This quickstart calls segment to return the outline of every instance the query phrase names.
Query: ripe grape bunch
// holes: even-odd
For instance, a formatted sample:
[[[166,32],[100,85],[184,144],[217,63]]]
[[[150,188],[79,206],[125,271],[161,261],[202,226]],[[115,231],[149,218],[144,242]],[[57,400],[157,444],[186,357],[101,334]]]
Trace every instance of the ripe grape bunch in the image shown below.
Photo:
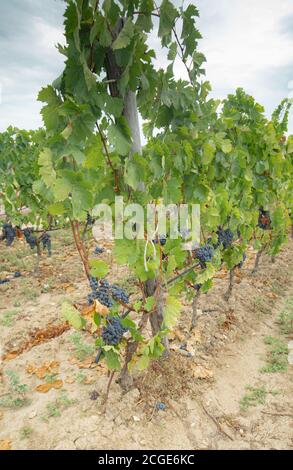
[[[7,241],[6,242],[7,246],[10,247],[13,243],[14,240],[16,236],[16,232],[15,228],[13,228],[11,224],[4,224],[3,227],[3,234],[2,239]]]
[[[103,328],[102,333],[102,338],[105,344],[108,345],[117,346],[120,342],[123,336],[128,330],[127,328],[123,327],[121,323],[121,319],[117,316],[113,317],[107,316],[106,321],[106,326]]]
[[[112,285],[111,288],[111,293],[113,298],[125,304],[128,304],[129,302],[129,296],[125,291],[125,290],[120,287],[116,285]]]
[[[95,255],[99,255],[103,253],[104,253],[105,249],[104,251],[104,248],[97,246],[95,249],[94,253]]]
[[[263,210],[262,207],[259,211],[258,226],[260,228],[263,230],[268,230],[271,228],[271,224],[270,211]]]
[[[93,276],[90,280],[90,286],[92,290],[92,293],[88,295],[88,301],[89,305],[93,304],[94,300],[97,299],[100,303],[109,308],[113,307],[113,299],[119,302],[119,301],[127,305],[129,301],[129,296],[123,289],[116,285],[110,285],[108,281],[104,280],[99,281],[95,278]]]
[[[87,217],[86,224],[88,226],[92,226],[94,223],[94,221],[91,215],[89,214],[91,213],[87,213]]]
[[[166,235],[160,235],[155,239],[153,241],[154,244],[158,244],[158,242],[161,246],[165,246],[167,241],[167,239]]]
[[[226,249],[230,247],[233,241],[234,237],[233,233],[229,228],[224,230],[223,231],[222,227],[219,227],[216,233],[217,233],[218,237],[218,241],[215,247],[216,248],[217,248],[221,245],[223,245],[223,248]]]
[[[113,305],[113,301],[111,298],[111,294],[110,285],[107,280],[96,281],[98,280],[92,277],[90,280],[90,286],[92,290],[92,293],[88,295],[88,301],[89,305],[93,304],[93,303],[95,299],[99,301],[100,303],[110,309]]]
[[[202,286],[202,284],[194,284],[193,287],[197,292],[199,292]]]
[[[206,267],[206,263],[211,261],[213,259],[214,253],[214,249],[211,245],[207,244],[200,248],[199,248],[196,254],[196,257],[199,261],[202,269]]]
[[[32,230],[27,228],[23,230],[24,238],[25,236],[26,241],[32,250],[37,246],[37,239],[36,237],[32,235]]]
[[[45,233],[41,236],[40,240],[42,244],[44,250],[47,249],[49,257],[50,256],[52,255],[52,248],[51,237],[48,233]]]

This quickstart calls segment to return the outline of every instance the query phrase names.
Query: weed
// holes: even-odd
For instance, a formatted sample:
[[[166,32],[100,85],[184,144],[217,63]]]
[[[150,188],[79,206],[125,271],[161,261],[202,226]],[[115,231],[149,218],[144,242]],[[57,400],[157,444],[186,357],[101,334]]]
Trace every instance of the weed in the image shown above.
[[[80,371],[81,372],[79,372],[75,375],[75,379],[78,383],[82,384],[86,379],[86,374],[84,374],[84,373]]]
[[[20,379],[17,373],[11,370],[9,370],[5,373],[8,377],[10,389],[14,392],[18,394],[23,394],[27,392],[28,388],[29,387],[25,384],[22,384],[20,383]]]
[[[246,411],[250,407],[254,407],[258,405],[264,405],[268,394],[275,395],[279,392],[275,391],[270,391],[268,392],[263,386],[261,387],[255,388],[251,386],[246,386],[247,393],[244,395],[240,402],[240,407],[241,411]]]
[[[267,299],[259,296],[254,299],[254,311],[257,313],[261,313],[265,315],[269,315],[272,313],[272,309],[271,308],[267,303]]]
[[[284,309],[279,316],[278,320],[279,320],[281,332],[284,334],[288,335],[293,333],[293,296],[290,296],[285,305]]]
[[[68,408],[76,403],[76,400],[71,399],[63,392],[59,398],[58,398],[53,402],[47,404],[46,408],[46,412],[42,417],[44,421],[49,421],[47,420],[53,417],[56,418],[61,416],[63,410],[67,409]]]
[[[7,408],[20,408],[29,404],[29,400],[25,395],[29,387],[25,384],[21,384],[19,377],[14,371],[8,370],[6,373],[9,383],[9,391],[0,401],[0,407]]]
[[[59,406],[54,402],[52,403],[47,404],[46,410],[47,410],[46,416],[44,418],[59,417],[61,416],[61,412]]]
[[[6,311],[8,312],[4,312],[3,315],[0,320],[0,325],[3,326],[8,327],[12,327],[14,324],[16,317],[18,314],[18,312],[14,311]]]
[[[77,358],[82,361],[87,357],[93,354],[95,350],[94,346],[82,342],[82,338],[80,333],[75,333],[71,335],[70,340],[73,344],[74,345]]]
[[[42,286],[41,291],[41,293],[47,293],[51,291],[55,286],[55,278],[48,278],[50,279],[46,279],[46,283]]]
[[[47,374],[45,377],[45,379],[46,383],[50,383],[51,384],[57,381],[58,379],[58,374],[56,373],[50,373],[52,374]]]
[[[33,429],[32,428],[28,426],[25,426],[20,429],[20,437],[23,441],[23,439],[27,439],[32,435],[33,431]]]
[[[265,373],[269,373],[282,372],[287,370],[288,364],[288,348],[286,344],[282,340],[269,336],[264,339],[265,344],[269,346],[268,357],[267,356],[268,361],[268,365],[262,368],[261,372]]]

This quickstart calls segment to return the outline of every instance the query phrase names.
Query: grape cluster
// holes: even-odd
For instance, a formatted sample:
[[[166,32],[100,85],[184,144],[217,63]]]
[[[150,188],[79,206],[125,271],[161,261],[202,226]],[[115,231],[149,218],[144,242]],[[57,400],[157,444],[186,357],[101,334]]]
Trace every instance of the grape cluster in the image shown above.
[[[125,291],[125,290],[120,287],[116,285],[110,285],[107,280],[102,280],[98,281],[95,277],[91,277],[89,281],[92,292],[88,296],[88,305],[94,304],[93,303],[96,298],[100,303],[109,308],[113,307],[113,299],[119,302],[119,301],[125,304],[129,304],[129,295]]]
[[[95,255],[99,255],[103,253],[104,253],[105,249],[101,247],[97,246],[95,249],[94,253]]]
[[[197,291],[199,291],[201,289],[202,285],[203,284],[194,284],[193,288]]]
[[[3,227],[3,240],[6,240],[6,243],[9,248],[13,243],[14,240],[16,236],[16,229],[11,226],[13,225],[9,224],[4,224]]]
[[[216,248],[217,248],[221,245],[223,245],[224,249],[226,249],[231,246],[232,243],[234,238],[233,232],[228,228],[228,229],[223,230],[222,227],[219,227],[216,233],[217,233],[218,237],[218,241],[215,247]]]
[[[92,226],[94,222],[94,221],[89,212],[87,214],[87,218],[86,222],[87,226]]]
[[[247,257],[246,253],[243,254],[243,258],[242,261],[236,266],[241,269],[243,266],[247,258]]]
[[[154,244],[158,244],[158,242],[161,246],[165,246],[167,241],[167,236],[165,235],[159,235],[158,238],[154,239],[153,242]]]
[[[128,304],[129,302],[129,296],[125,291],[125,290],[120,287],[116,285],[112,285],[111,287],[111,291],[112,297],[116,300],[120,301],[125,304]]]
[[[28,228],[23,230],[23,233],[26,241],[32,250],[36,247],[37,243],[37,239],[36,237],[32,235],[32,230]]]
[[[270,211],[266,211],[261,208],[259,211],[258,226],[260,228],[264,230],[268,230],[271,228],[271,224]]]
[[[50,256],[52,255],[52,246],[51,237],[48,233],[44,233],[40,239],[41,242],[44,250],[47,249],[49,257]]]
[[[0,278],[0,285],[2,285],[6,284],[10,282],[10,280],[6,278],[7,279],[3,279],[1,280]]]
[[[196,253],[196,257],[199,261],[202,268],[204,268],[206,267],[206,263],[211,261],[214,255],[214,249],[211,245],[207,244],[200,248],[199,248],[197,252]]]
[[[20,278],[22,276],[20,272],[18,271],[17,270],[14,274],[14,278]]]
[[[121,323],[121,319],[117,316],[116,317],[112,317],[108,316],[106,319],[106,326],[103,328],[102,333],[102,338],[104,342],[106,345],[110,345],[117,346],[120,342],[123,336],[128,330],[127,328],[123,327]]]
[[[90,286],[92,290],[92,291],[88,296],[88,303],[89,305],[93,304],[93,303],[95,299],[99,301],[100,303],[108,308],[110,308],[113,306],[113,302],[111,298],[111,292],[110,285],[107,280],[96,281],[98,280],[92,277],[89,282],[90,282]]]

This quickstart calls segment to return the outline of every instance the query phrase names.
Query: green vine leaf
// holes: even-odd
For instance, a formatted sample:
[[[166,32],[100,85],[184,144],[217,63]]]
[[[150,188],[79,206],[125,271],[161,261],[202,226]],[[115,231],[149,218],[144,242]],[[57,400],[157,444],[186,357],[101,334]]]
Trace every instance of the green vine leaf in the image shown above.
[[[123,156],[127,155],[131,151],[132,141],[130,136],[129,129],[125,118],[120,117],[117,121],[117,124],[112,124],[108,129],[108,137],[110,142],[114,148],[117,153]]]
[[[166,300],[166,303],[164,311],[164,326],[169,329],[175,326],[177,322],[181,312],[182,305],[180,301],[174,297],[169,295]]]
[[[91,274],[94,277],[101,278],[105,278],[109,272],[109,268],[108,264],[101,260],[90,260]]]
[[[130,44],[132,39],[134,35],[135,27],[130,17],[126,21],[124,26],[117,38],[114,42],[112,46],[113,49],[116,50],[125,48]]]
[[[62,306],[62,315],[65,320],[72,326],[77,330],[80,330],[84,328],[86,324],[86,319],[81,316],[76,308],[69,304],[69,303],[65,302]]]

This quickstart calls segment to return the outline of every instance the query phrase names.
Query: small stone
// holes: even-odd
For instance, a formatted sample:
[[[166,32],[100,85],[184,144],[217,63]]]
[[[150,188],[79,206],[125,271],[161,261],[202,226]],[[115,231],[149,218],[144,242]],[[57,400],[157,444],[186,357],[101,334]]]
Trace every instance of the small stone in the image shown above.
[[[293,365],[293,351],[291,351],[288,355],[288,363],[291,365]]]
[[[35,410],[33,410],[28,417],[30,419],[34,419],[37,415],[37,411]]]
[[[86,450],[87,448],[88,443],[88,439],[85,437],[79,437],[81,438],[77,439],[75,443],[77,451],[78,450]]]
[[[156,404],[156,409],[159,410],[165,411],[167,407],[167,405],[165,403],[159,402],[157,403]]]
[[[141,419],[137,416],[133,416],[133,420],[136,422],[139,422],[140,420]]]
[[[76,446],[75,446],[74,442],[73,442],[69,440],[65,440],[57,444],[57,446],[53,449],[56,450],[76,450]]]

